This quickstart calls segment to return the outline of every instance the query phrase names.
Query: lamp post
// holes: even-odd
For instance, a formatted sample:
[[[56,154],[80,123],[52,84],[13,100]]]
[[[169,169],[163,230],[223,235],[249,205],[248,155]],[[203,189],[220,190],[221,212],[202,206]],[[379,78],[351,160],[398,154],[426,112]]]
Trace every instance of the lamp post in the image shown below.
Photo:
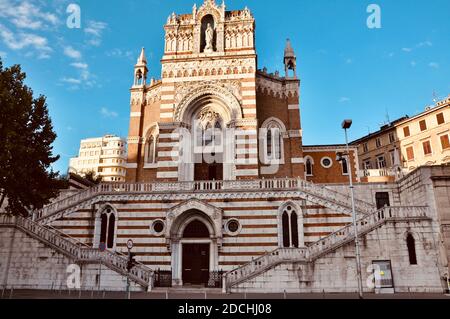
[[[351,197],[352,210],[353,220],[353,225],[355,237],[356,264],[357,275],[358,287],[359,298],[362,299],[363,297],[362,276],[361,269],[360,251],[358,234],[357,225],[357,219],[355,207],[354,190],[351,162],[349,145],[348,140],[348,135],[347,130],[351,128],[352,124],[352,120],[344,120],[342,124],[342,128],[344,129],[345,133],[346,146],[347,160],[347,165],[349,174]]]

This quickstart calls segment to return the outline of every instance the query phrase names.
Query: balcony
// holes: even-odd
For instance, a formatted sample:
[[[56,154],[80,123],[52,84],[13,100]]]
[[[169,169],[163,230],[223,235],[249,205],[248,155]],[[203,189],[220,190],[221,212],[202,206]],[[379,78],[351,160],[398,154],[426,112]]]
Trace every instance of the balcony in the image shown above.
[[[383,168],[381,169],[366,169],[358,171],[358,176],[361,180],[361,182],[366,183],[375,183],[394,182],[401,178],[405,176],[404,170],[400,168]]]

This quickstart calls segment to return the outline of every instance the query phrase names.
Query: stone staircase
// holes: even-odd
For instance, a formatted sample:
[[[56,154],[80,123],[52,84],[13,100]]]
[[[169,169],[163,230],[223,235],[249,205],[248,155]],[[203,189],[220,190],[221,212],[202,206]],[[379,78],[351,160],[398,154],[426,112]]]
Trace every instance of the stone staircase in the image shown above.
[[[223,276],[223,288],[224,292],[228,292],[232,287],[249,280],[281,264],[292,263],[311,263],[323,256],[355,240],[353,224],[351,224],[305,248],[280,248],[248,263],[228,273]],[[363,236],[369,233],[375,229],[390,221],[413,220],[421,220],[430,219],[427,216],[428,207],[387,207],[366,216],[358,220],[357,224],[358,236]]]
[[[101,252],[97,249],[94,249],[54,229],[44,226],[25,218],[18,216],[13,216],[5,214],[0,214],[0,226],[6,226],[15,227],[41,242],[71,259],[76,263],[101,263],[115,272],[124,276],[128,276],[130,280],[136,283],[148,291],[152,289],[153,271],[142,264],[137,264],[129,273],[127,270],[128,257],[109,251]]]
[[[70,214],[83,209],[89,209],[94,204],[106,201],[111,201],[123,199],[128,196],[133,195],[184,194],[189,193],[193,196],[197,194],[228,193],[245,191],[249,192],[280,191],[292,192],[311,203],[329,208],[341,213],[352,215],[351,201],[350,196],[348,196],[325,187],[314,184],[301,179],[269,179],[267,180],[234,181],[177,182],[171,183],[120,184],[101,184],[71,196],[54,202],[33,214],[33,220],[41,224],[48,224]],[[376,210],[373,205],[360,200],[355,200],[355,205],[357,213],[362,216],[372,213]]]

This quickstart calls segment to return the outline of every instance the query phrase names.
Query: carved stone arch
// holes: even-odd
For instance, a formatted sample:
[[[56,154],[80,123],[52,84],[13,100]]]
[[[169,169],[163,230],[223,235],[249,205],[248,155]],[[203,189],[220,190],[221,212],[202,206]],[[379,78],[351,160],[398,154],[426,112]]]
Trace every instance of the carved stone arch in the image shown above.
[[[304,158],[305,164],[307,160],[310,160],[313,166],[314,165],[315,165],[313,157],[312,157],[309,155],[305,156]]]
[[[172,242],[180,240],[187,225],[194,220],[199,220],[203,221],[210,232],[211,239],[216,240],[219,247],[222,245],[223,231],[223,226],[222,222],[223,210],[219,208],[206,203],[197,199],[191,199],[174,207],[168,211],[166,222],[166,238],[169,248]]]
[[[202,6],[197,13],[195,20],[196,23],[200,23],[205,16],[210,15],[214,18],[214,21],[216,25],[217,25],[223,21],[222,15],[220,11],[216,8],[209,4],[205,4],[207,5]]]
[[[187,118],[187,114],[191,114],[195,111],[191,109],[194,108],[200,103],[204,103],[208,101],[216,102],[229,111],[229,117],[228,121],[239,120],[243,118],[242,109],[240,104],[236,97],[229,91],[227,89],[214,84],[206,84],[198,87],[191,91],[188,95],[184,97],[175,110],[174,118],[176,122],[181,122],[190,123],[191,118]]]
[[[284,123],[279,119],[275,117],[270,117],[262,123],[261,128],[267,128],[271,123],[275,122],[279,127],[282,133],[286,132],[286,128]]]
[[[144,130],[144,135],[143,143],[145,144],[150,136],[151,135],[159,135],[159,124],[155,122],[147,126]]]
[[[110,214],[111,213],[117,216],[118,215],[117,210],[114,205],[113,205],[109,203],[102,203],[104,204],[100,205],[96,212],[96,217],[101,215],[103,213],[108,209],[112,209],[111,210]]]

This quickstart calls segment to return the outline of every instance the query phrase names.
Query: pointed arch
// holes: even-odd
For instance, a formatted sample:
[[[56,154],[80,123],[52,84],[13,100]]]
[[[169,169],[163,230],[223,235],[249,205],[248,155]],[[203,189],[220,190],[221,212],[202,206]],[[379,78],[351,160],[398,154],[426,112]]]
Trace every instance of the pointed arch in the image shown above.
[[[261,129],[261,143],[263,143],[262,148],[264,149],[265,159],[265,164],[273,164],[277,163],[280,164],[284,163],[284,137],[286,134],[286,128],[283,122],[277,118],[272,117],[263,122]]]
[[[116,244],[118,217],[117,211],[112,204],[105,204],[98,209],[96,214],[95,223],[94,248],[99,248],[100,244],[105,244],[107,249],[115,249]]]
[[[314,159],[310,156],[309,155],[304,158],[305,160],[305,174],[308,178],[308,176],[313,176],[314,172]]]
[[[279,208],[278,217],[278,229],[279,243],[280,247],[291,248],[297,248],[304,247],[304,238],[303,219],[303,215],[301,207],[295,202],[289,201],[284,204]]]
[[[144,152],[143,156],[144,162],[144,166],[147,165],[157,164],[157,147],[159,140],[159,127],[157,123],[154,124],[150,125],[150,127],[146,130],[144,142]]]
[[[409,259],[410,265],[416,265],[418,264],[417,259],[416,246],[416,242],[414,237],[412,233],[408,233],[406,238],[406,242],[407,246]]]

